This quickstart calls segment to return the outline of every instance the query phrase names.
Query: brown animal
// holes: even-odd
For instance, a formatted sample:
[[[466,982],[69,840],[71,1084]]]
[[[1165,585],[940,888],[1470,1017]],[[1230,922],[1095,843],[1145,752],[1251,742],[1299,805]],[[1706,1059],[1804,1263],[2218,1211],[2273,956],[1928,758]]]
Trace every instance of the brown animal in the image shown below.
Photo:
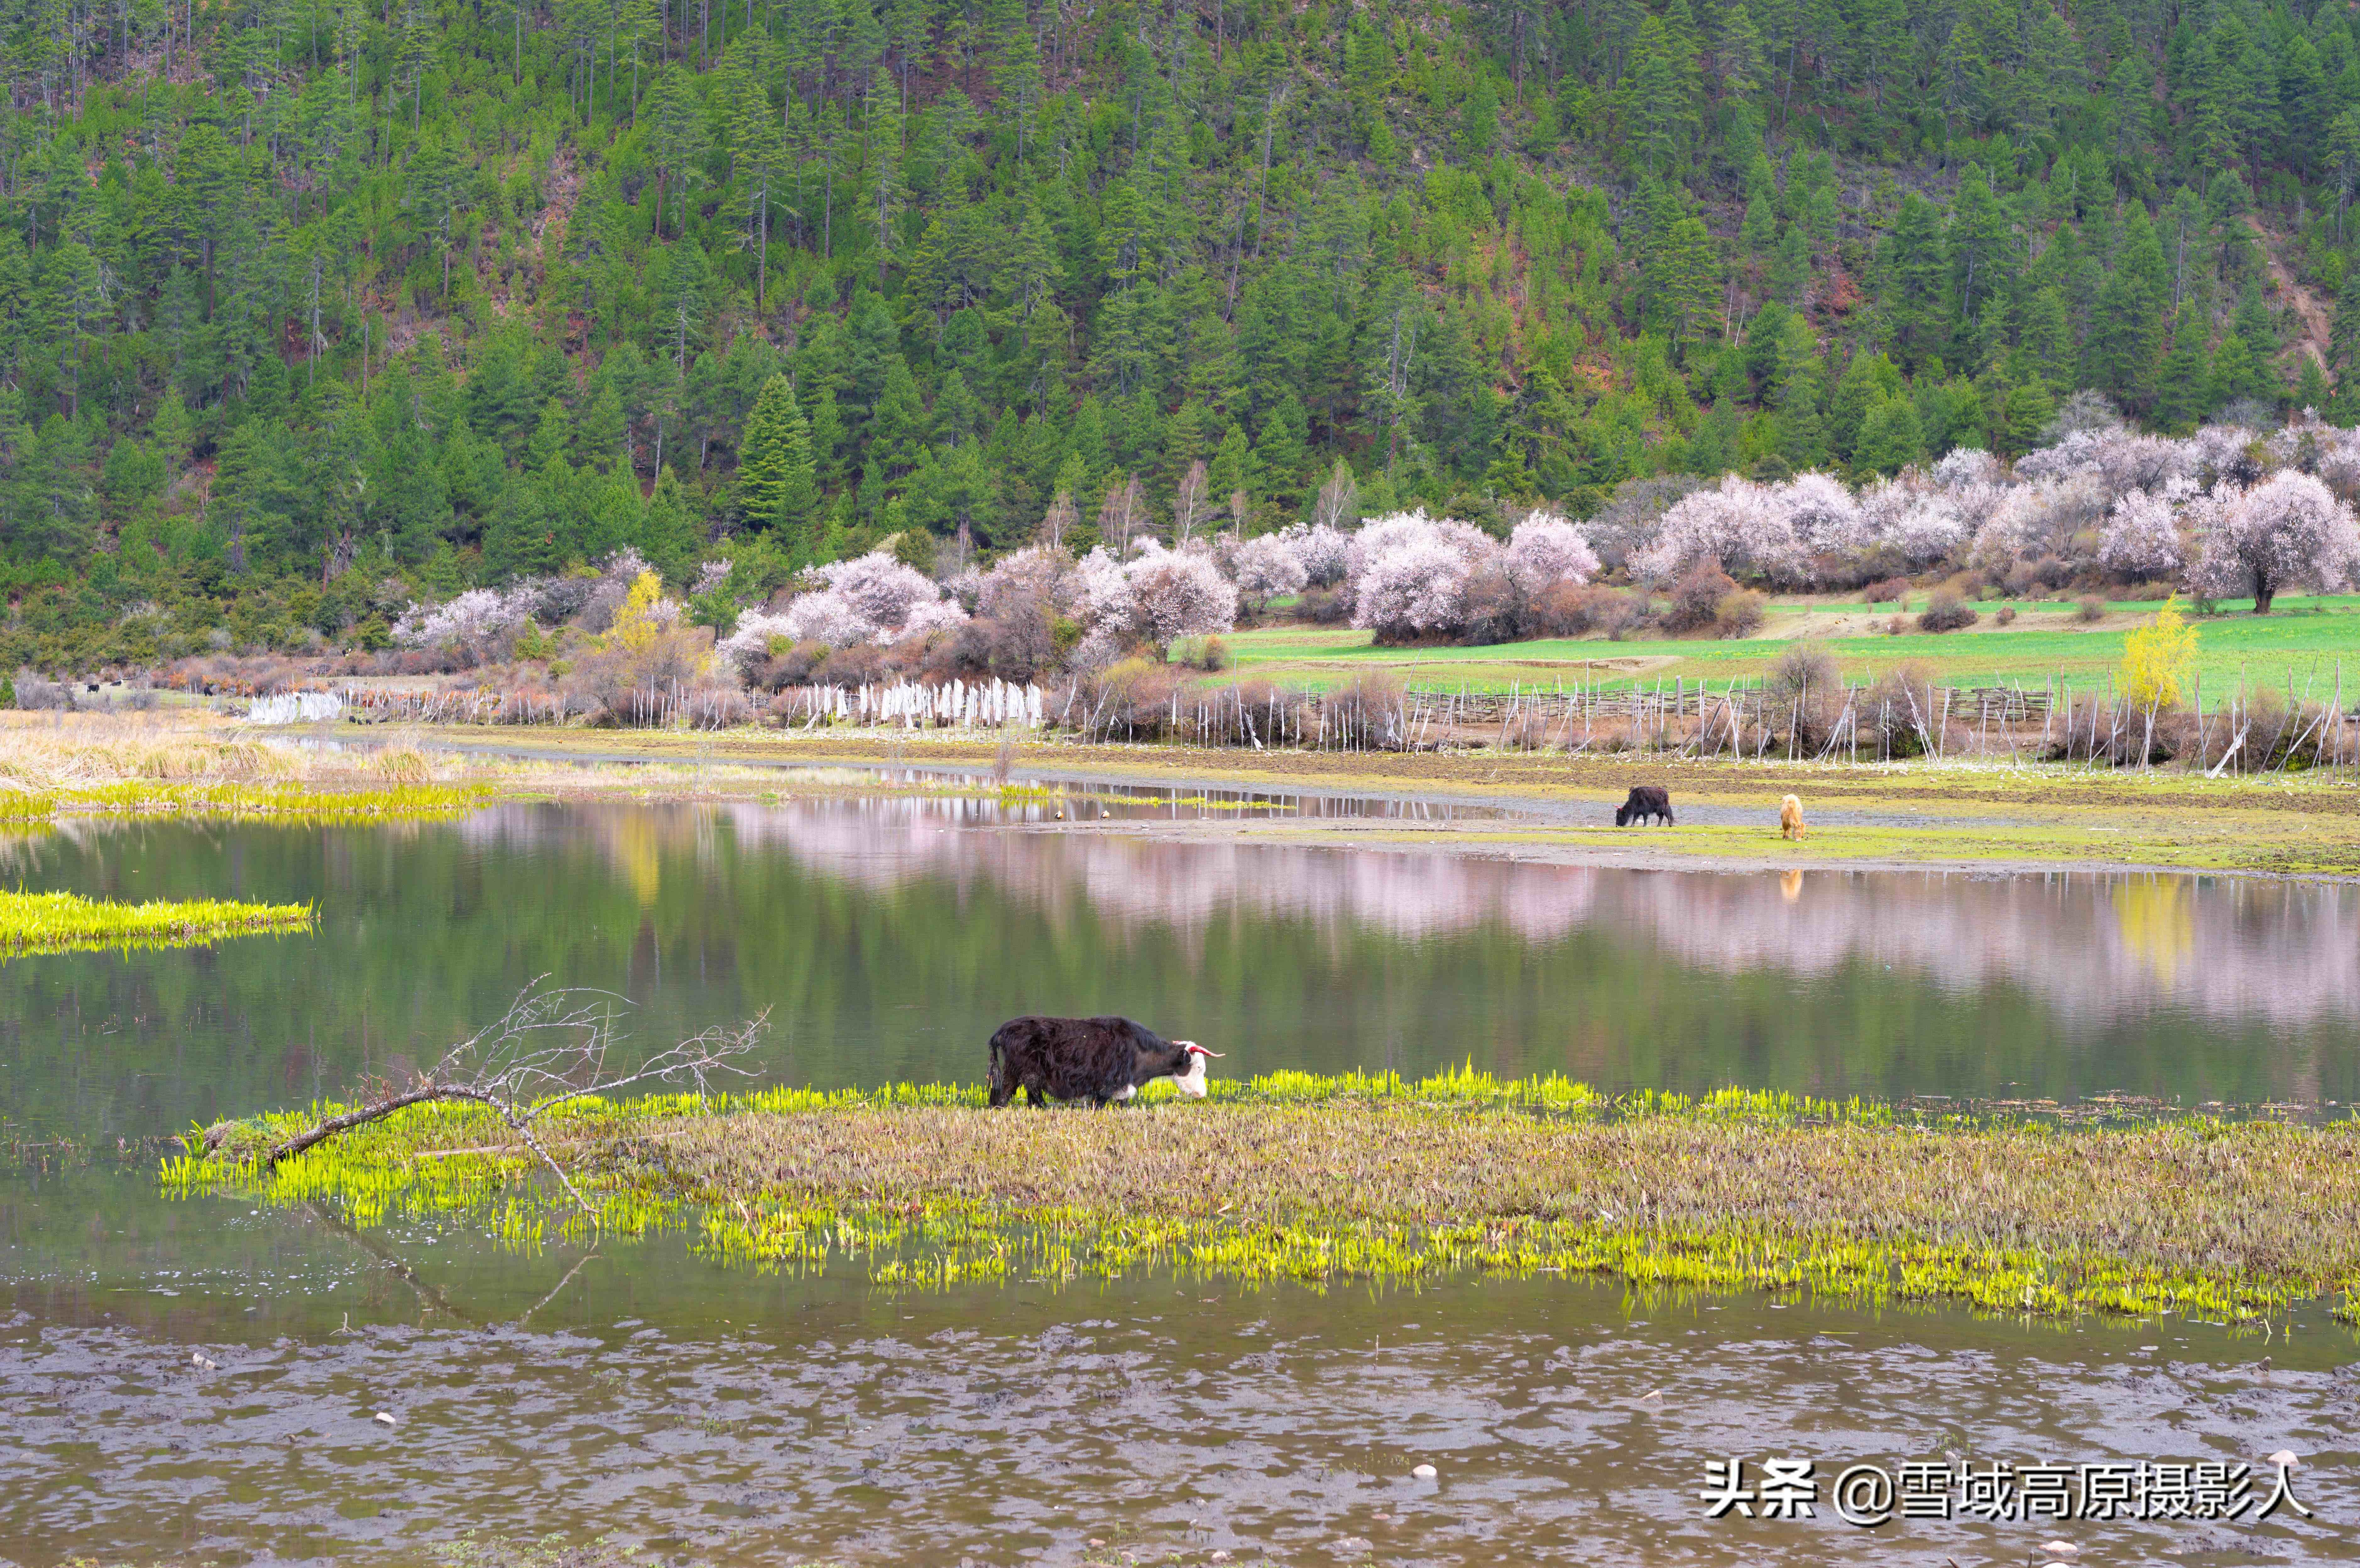
[[[1803,839],[1807,832],[1801,804],[1797,795],[1790,793],[1784,797],[1780,810],[1781,834],[1783,839]]]

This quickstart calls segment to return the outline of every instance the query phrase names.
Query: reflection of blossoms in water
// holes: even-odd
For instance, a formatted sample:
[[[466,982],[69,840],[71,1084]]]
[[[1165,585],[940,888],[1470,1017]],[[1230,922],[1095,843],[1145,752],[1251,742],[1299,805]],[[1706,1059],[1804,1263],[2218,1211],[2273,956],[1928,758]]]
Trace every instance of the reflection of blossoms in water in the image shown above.
[[[1129,833],[965,831],[1005,826],[1012,819],[994,802],[973,799],[894,799],[765,806],[737,804],[661,813],[670,852],[710,855],[716,830],[743,844],[772,846],[810,870],[860,887],[888,891],[923,879],[964,888],[986,885],[1034,904],[1054,925],[1090,920],[1132,929],[1162,926],[1189,937],[1237,918],[1306,921],[1344,941],[1360,931],[1416,942],[1493,929],[1536,946],[1584,933],[1655,947],[1691,968],[1734,976],[1761,970],[1826,978],[1852,967],[1908,971],[1957,993],[2003,984],[2033,992],[2065,1017],[2098,1023],[2171,1006],[2225,1022],[2304,1023],[2337,1013],[2360,985],[2360,889],[2231,878],[2052,873],[2011,877],[1939,872],[1687,873],[1511,863],[1461,855],[1165,840]],[[602,836],[617,866],[637,865],[646,847],[623,818],[500,807],[471,819],[459,830],[487,841]]]

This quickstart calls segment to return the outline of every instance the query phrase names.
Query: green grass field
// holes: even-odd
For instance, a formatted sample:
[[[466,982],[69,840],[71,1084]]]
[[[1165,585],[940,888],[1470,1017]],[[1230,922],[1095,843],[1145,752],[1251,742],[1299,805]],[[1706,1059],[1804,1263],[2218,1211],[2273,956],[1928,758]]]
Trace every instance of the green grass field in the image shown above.
[[[1482,647],[1376,648],[1369,632],[1343,628],[1282,626],[1238,632],[1226,639],[1239,674],[1317,688],[1344,683],[1360,671],[1381,667],[1417,687],[1486,691],[1590,683],[1609,691],[1675,681],[1749,683],[1759,680],[1782,652],[1800,639],[1823,641],[1849,680],[1872,679],[1904,662],[1922,663],[1943,683],[1962,687],[2004,684],[2102,691],[2121,664],[2125,636],[2160,607],[2154,602],[2112,604],[2102,621],[2085,624],[2072,603],[2015,601],[2013,625],[1996,624],[2004,602],[1979,604],[1980,624],[1950,634],[1885,633],[1894,607],[1843,600],[1774,600],[1762,632],[1745,638],[1554,639]],[[2352,696],[2360,696],[2360,594],[2279,600],[2271,615],[2256,617],[2238,607],[2192,623],[2199,628],[2198,671],[2208,704],[2239,682],[2332,694],[2339,659],[2351,662]]]

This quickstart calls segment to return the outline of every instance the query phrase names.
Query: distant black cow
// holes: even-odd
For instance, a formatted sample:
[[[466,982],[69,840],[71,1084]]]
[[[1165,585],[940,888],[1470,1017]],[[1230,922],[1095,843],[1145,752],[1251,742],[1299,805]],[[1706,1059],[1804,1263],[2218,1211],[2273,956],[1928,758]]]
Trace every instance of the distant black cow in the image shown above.
[[[1048,1100],[1088,1100],[1098,1106],[1134,1096],[1139,1088],[1156,1078],[1172,1076],[1183,1092],[1198,1098],[1205,1094],[1205,1058],[1218,1055],[1190,1040],[1167,1040],[1130,1018],[1117,1017],[1079,1018],[1032,1016],[1009,1020],[995,1032],[989,1046],[989,1104],[1003,1106],[1022,1089],[1036,1107]]]
[[[1658,818],[1665,824],[1672,823],[1674,819],[1666,789],[1656,786],[1638,786],[1632,789],[1624,804],[1614,813],[1617,827],[1632,825],[1650,817]]]

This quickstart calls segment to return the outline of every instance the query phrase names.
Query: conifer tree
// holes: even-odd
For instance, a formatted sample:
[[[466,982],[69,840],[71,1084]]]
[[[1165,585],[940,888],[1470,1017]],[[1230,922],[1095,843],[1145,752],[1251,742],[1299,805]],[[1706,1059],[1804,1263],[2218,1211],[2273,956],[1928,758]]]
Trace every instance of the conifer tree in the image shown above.
[[[784,376],[773,376],[765,383],[747,422],[739,448],[738,512],[748,526],[773,531],[782,538],[802,543],[802,529],[810,520],[818,492],[808,423]]]

